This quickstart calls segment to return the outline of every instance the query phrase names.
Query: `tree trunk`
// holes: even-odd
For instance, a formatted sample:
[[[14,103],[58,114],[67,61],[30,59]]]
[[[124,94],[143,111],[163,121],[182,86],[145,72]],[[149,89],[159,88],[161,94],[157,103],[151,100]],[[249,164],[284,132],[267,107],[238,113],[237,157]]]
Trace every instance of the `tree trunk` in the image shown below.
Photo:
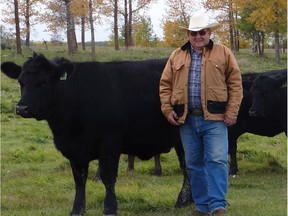
[[[264,50],[265,38],[265,34],[262,30],[260,33],[261,42],[259,46],[260,48],[260,56],[263,56],[264,54]],[[261,44],[261,48],[260,46]]]
[[[20,32],[19,18],[18,5],[18,0],[14,0],[14,9],[15,19],[16,35],[16,54],[18,55],[22,55],[21,41]]]
[[[280,45],[279,34],[278,30],[276,30],[275,35],[275,59],[278,64],[280,61]]]
[[[132,0],[129,0],[129,8],[128,23],[128,45],[131,46],[133,45],[132,32]]]
[[[235,38],[234,37],[234,20],[232,8],[232,0],[229,0],[228,2],[229,6],[228,4],[229,9],[228,13],[229,25],[230,43],[230,47],[233,52],[235,51],[234,42]]]
[[[257,31],[253,33],[252,46],[252,50],[255,54],[257,51],[257,37],[258,39],[257,33],[258,35]]]
[[[85,15],[81,16],[81,38],[82,50],[84,50],[84,52],[86,47],[85,46],[85,16],[83,16]]]
[[[75,38],[75,33],[74,24],[72,18],[70,6],[70,0],[64,0],[66,7],[66,13],[67,31],[67,36],[68,50],[68,54],[72,55],[75,54],[77,46],[75,42],[76,36]]]
[[[127,0],[124,0],[124,39],[125,49],[128,50],[129,46],[129,41],[128,26],[128,13],[127,4]]]
[[[119,50],[119,41],[118,26],[118,0],[114,0],[114,42],[115,50]]]
[[[89,0],[89,21],[91,29],[91,51],[93,56],[95,56],[96,52],[95,47],[95,39],[94,28],[93,19],[93,15],[92,0]]]
[[[26,0],[25,16],[26,32],[26,39],[25,44],[26,42],[26,47],[28,47],[29,49],[30,45],[30,0]]]
[[[240,45],[239,36],[240,38],[239,34],[239,30],[237,29],[236,29],[236,50],[238,53],[240,49]]]
[[[233,18],[232,20],[233,16],[233,12],[229,12],[229,26],[230,42],[230,46],[232,51],[234,52],[234,39],[233,24]]]

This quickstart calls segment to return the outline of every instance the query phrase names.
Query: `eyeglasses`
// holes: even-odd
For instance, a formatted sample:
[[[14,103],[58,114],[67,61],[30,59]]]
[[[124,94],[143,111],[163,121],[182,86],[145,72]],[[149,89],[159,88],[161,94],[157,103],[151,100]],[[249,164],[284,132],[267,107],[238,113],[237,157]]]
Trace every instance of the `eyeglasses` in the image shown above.
[[[197,34],[198,32],[200,36],[202,36],[206,35],[207,32],[205,30],[201,30],[199,31],[191,31],[189,32],[191,36],[196,36]]]

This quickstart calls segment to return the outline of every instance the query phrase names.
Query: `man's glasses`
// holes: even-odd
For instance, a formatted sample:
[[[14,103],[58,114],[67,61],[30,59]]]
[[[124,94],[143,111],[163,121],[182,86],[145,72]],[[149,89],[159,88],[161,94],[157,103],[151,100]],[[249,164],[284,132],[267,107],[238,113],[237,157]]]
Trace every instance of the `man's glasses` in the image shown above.
[[[196,36],[197,34],[198,32],[200,36],[202,36],[206,35],[207,32],[205,30],[201,30],[199,31],[190,31],[190,35],[192,36]]]

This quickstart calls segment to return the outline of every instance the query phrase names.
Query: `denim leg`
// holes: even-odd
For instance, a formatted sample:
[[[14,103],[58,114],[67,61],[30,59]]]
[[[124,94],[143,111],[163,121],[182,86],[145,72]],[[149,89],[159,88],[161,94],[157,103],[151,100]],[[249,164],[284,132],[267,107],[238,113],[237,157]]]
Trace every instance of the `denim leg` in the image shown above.
[[[180,126],[180,133],[183,146],[185,154],[186,168],[187,172],[190,182],[192,191],[192,195],[194,200],[196,209],[204,213],[209,213],[208,204],[207,190],[208,188],[207,175],[205,167],[204,148],[203,144],[202,139],[199,135],[197,130],[198,128],[198,124],[194,116],[188,114],[185,121],[185,124]]]
[[[205,147],[206,167],[208,178],[208,188],[209,208],[210,212],[214,212],[217,208],[225,208],[227,203],[225,197],[227,193],[228,183],[228,137],[227,128],[224,122],[220,121],[207,121],[206,127],[203,127],[203,139]]]
[[[228,181],[228,166],[227,162],[228,156],[228,145],[227,128],[223,121],[207,121],[202,117],[193,116],[188,114],[184,125],[180,125],[180,133],[183,146],[185,153],[186,167],[192,190],[192,194],[195,204],[197,210],[205,213],[212,212],[219,208],[225,208],[227,203],[225,197],[227,193]]]

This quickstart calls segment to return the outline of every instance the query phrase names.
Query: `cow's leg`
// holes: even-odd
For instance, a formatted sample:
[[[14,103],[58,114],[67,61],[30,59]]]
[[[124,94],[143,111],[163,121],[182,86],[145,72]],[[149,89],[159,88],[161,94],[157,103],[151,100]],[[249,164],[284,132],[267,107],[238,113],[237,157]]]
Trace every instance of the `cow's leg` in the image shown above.
[[[131,155],[128,155],[128,161],[127,172],[135,171],[134,170],[134,168],[135,156]]]
[[[181,169],[184,177],[182,187],[175,205],[176,208],[178,208],[191,205],[193,203],[194,203],[192,196],[192,192],[190,183],[188,177],[188,175],[186,171],[186,167],[184,151],[181,143],[176,145],[175,146],[175,150],[177,154],[180,166]]]
[[[153,175],[157,176],[161,176],[162,174],[162,170],[160,157],[161,155],[159,154],[157,155],[155,155],[154,158],[154,170]]]
[[[237,156],[237,137],[236,139],[233,135],[233,137],[229,137],[228,142],[229,140],[229,149],[230,159],[230,163],[229,174],[232,175],[236,175],[238,171]]]
[[[71,161],[70,162],[73,174],[75,185],[76,191],[75,195],[73,208],[71,214],[69,215],[76,216],[84,214],[85,210],[85,206],[86,202],[85,197],[85,189],[88,172],[88,163],[82,164],[75,163]]]
[[[106,194],[104,202],[104,209],[103,214],[106,215],[117,215],[117,209],[118,209],[115,191],[115,185],[117,176],[119,159],[120,158],[120,154],[118,155],[113,155],[115,156],[109,155],[100,158],[99,162],[100,166],[100,173],[102,181],[105,186],[106,192]]]
[[[106,190],[106,195],[104,201],[104,207],[103,214],[106,215],[117,215],[117,209],[118,209],[116,196],[115,191],[115,187],[118,170],[118,165],[119,163],[121,143],[119,143],[120,137],[116,136],[109,136],[105,141],[101,147],[100,158],[99,157],[100,174],[101,178]]]

